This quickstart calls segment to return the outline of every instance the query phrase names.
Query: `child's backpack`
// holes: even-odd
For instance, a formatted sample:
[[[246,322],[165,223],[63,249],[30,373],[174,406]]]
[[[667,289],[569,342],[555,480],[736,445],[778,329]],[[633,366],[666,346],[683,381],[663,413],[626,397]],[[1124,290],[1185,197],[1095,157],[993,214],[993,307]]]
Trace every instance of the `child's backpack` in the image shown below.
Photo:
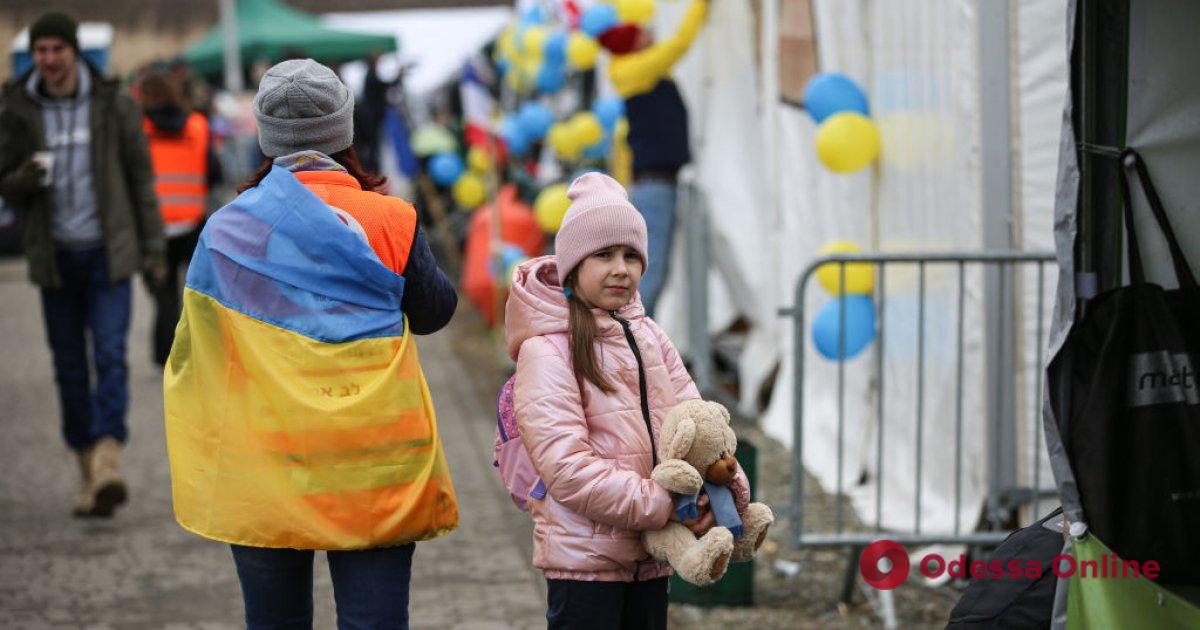
[[[534,466],[521,440],[515,413],[514,390],[516,377],[514,373],[501,388],[497,400],[497,419],[493,466],[514,503],[523,511],[530,511],[529,498],[542,500],[548,491]],[[562,357],[571,365],[567,334],[563,333],[545,335]]]

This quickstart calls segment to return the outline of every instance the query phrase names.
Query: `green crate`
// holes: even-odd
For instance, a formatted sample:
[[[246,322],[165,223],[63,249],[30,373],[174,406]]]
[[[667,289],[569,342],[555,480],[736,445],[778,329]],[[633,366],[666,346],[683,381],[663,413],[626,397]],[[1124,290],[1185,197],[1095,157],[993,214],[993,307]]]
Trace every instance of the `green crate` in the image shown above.
[[[671,602],[704,606],[753,606],[754,560],[743,563],[731,563],[724,577],[715,584],[705,587],[697,587],[675,576],[670,577],[670,593],[669,598]],[[754,497],[757,452],[753,445],[743,440],[738,445],[736,456],[750,483],[752,501]]]

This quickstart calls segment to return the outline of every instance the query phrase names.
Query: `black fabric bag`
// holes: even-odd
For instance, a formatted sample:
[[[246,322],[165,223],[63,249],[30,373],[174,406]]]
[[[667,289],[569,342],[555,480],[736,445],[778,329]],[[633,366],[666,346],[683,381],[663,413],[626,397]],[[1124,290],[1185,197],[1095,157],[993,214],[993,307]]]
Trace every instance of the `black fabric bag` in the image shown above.
[[[1037,578],[1009,579],[973,579],[949,615],[947,630],[1018,629],[1050,628],[1057,578],[1052,569],[1052,560],[1063,551],[1062,509],[1058,508],[1036,523],[1014,532],[1002,542],[986,560],[988,564],[999,561],[1004,568],[1014,561],[1021,567],[1028,567],[1030,562],[1037,562],[1040,568]]]
[[[1144,163],[1135,151],[1122,152],[1120,168],[1131,284],[1102,293],[1088,304],[1086,314],[1072,329],[1061,350],[1049,366],[1049,382],[1069,385],[1068,416],[1060,419],[1060,432],[1079,490],[1085,519],[1094,534],[1125,560],[1157,561],[1161,568],[1159,583],[1200,583],[1200,429],[1200,397],[1195,370],[1200,364],[1200,290],[1174,235]],[[1132,215],[1131,172],[1136,174],[1158,225],[1167,241],[1180,288],[1171,291],[1146,282]],[[1052,404],[1061,409],[1061,394],[1051,391]]]

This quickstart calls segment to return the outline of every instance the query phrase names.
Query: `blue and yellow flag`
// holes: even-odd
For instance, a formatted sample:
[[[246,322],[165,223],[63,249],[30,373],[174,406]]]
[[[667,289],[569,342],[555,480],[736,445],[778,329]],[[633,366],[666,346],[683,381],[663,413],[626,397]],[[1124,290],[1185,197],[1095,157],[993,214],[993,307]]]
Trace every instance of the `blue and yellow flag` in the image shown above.
[[[188,271],[183,311],[164,377],[166,432],[176,519],[184,528],[207,538],[250,546],[340,550],[396,545],[441,536],[458,525],[457,503],[438,434],[434,411],[412,338],[400,309],[404,279],[383,265],[368,245],[289,172],[276,166],[262,182],[213,215],[203,231]]]

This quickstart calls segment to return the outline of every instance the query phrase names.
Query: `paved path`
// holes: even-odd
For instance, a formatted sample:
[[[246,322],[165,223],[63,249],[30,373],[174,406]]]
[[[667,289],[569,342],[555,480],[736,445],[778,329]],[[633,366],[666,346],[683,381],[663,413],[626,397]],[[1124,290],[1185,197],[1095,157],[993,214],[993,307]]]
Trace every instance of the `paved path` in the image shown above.
[[[0,457],[0,628],[234,628],[243,626],[240,591],[228,547],[185,533],[173,520],[162,424],[161,379],[151,365],[148,340],[152,307],[138,285],[129,351],[131,406],[129,421],[131,437],[124,461],[133,501],[109,521],[74,519],[68,515],[78,479],[74,460],[60,439],[57,398],[41,321],[38,293],[26,280],[23,261],[0,261]],[[472,629],[544,628],[544,581],[530,566],[529,519],[514,509],[489,469],[494,408],[470,382],[471,369],[452,353],[452,337],[472,325],[456,319],[445,331],[420,341],[423,363],[438,411],[439,424],[459,497],[462,522],[459,529],[444,539],[417,544],[410,611],[412,628]],[[324,559],[318,554],[315,592],[316,628],[334,628],[332,592]]]

